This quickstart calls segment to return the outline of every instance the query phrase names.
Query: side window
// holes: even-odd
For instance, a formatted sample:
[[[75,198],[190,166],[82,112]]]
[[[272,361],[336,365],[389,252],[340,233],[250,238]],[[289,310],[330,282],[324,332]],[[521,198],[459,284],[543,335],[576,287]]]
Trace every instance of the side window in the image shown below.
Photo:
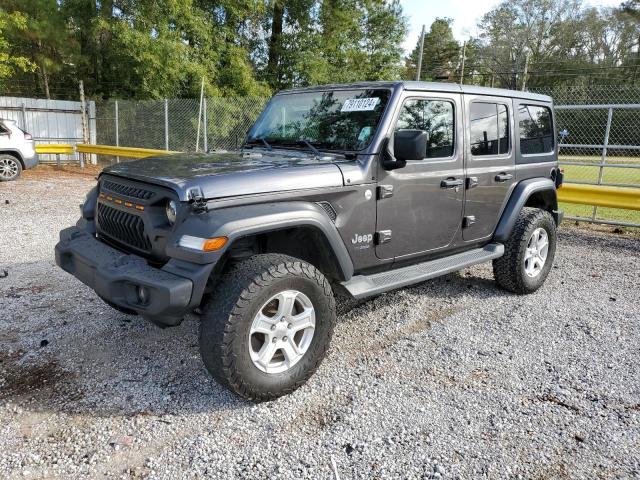
[[[454,151],[454,108],[453,103],[445,100],[409,99],[404,103],[396,125],[396,130],[422,130],[427,132],[429,137],[425,158],[440,158],[452,156]]]
[[[520,148],[521,154],[530,154],[549,153],[553,151],[554,145],[551,115],[550,109],[546,107],[530,105],[521,105],[518,112],[520,136]]]
[[[502,104],[479,102],[472,102],[470,106],[470,126],[471,152],[473,156],[485,156],[503,154],[508,154],[510,149],[510,137],[508,111],[506,106]]]

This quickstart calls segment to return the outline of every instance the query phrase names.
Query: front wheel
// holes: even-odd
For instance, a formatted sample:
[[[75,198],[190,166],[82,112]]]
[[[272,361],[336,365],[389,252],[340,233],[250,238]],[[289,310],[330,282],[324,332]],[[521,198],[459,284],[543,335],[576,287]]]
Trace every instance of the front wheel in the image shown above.
[[[549,212],[534,208],[523,208],[519,216],[511,236],[505,244],[505,255],[493,261],[494,278],[501,287],[511,292],[523,294],[532,293],[542,286],[552,266],[555,254],[557,238],[555,221]]]
[[[305,383],[318,367],[328,348],[335,322],[335,302],[329,282],[314,266],[295,258],[279,254],[266,254],[254,256],[235,265],[221,278],[206,305],[201,319],[200,336],[200,349],[205,366],[216,380],[241,396],[256,401],[270,400],[291,392]]]

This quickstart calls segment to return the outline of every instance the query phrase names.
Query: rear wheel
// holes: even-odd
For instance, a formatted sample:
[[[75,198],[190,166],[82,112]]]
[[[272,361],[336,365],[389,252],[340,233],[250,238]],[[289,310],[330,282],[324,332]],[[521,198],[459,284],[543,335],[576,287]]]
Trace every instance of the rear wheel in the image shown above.
[[[220,280],[206,305],[201,319],[200,336],[200,349],[205,366],[214,378],[234,392],[246,398],[259,401],[273,399],[291,392],[306,382],[319,366],[329,345],[335,322],[335,304],[329,281],[312,265],[292,257],[278,254],[265,254],[252,257],[233,266]]]
[[[519,216],[511,236],[505,244],[505,255],[493,261],[493,269],[496,282],[503,288],[512,292],[524,294],[533,292],[542,286],[551,268],[554,259],[557,239],[555,221],[549,212],[534,208],[523,208]]]
[[[22,166],[20,161],[15,157],[11,155],[3,154],[5,155],[0,155],[0,181],[7,181],[16,180],[21,174],[22,170]]]

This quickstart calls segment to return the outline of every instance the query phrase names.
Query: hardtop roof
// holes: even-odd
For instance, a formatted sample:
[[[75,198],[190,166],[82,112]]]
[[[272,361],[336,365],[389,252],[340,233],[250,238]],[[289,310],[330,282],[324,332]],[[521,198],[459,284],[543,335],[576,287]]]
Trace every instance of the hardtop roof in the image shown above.
[[[383,88],[402,89],[410,91],[419,91],[442,92],[458,93],[506,97],[531,100],[551,103],[552,99],[550,96],[523,91],[467,85],[462,85],[453,83],[437,82],[407,81],[372,81],[370,82],[360,82],[341,84],[328,84],[309,87],[296,88],[282,91],[278,94],[311,91],[315,91],[331,89],[357,89],[366,88],[370,89]]]

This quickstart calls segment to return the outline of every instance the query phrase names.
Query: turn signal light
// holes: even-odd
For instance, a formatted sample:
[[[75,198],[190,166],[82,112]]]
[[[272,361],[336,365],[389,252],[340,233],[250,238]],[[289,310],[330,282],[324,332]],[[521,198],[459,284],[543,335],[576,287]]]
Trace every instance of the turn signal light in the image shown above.
[[[208,252],[216,251],[222,249],[228,241],[228,237],[216,237],[207,239],[188,235],[183,235],[177,244],[182,247]]]
[[[202,250],[207,252],[219,250],[225,246],[228,240],[228,237],[216,237],[205,240]]]

